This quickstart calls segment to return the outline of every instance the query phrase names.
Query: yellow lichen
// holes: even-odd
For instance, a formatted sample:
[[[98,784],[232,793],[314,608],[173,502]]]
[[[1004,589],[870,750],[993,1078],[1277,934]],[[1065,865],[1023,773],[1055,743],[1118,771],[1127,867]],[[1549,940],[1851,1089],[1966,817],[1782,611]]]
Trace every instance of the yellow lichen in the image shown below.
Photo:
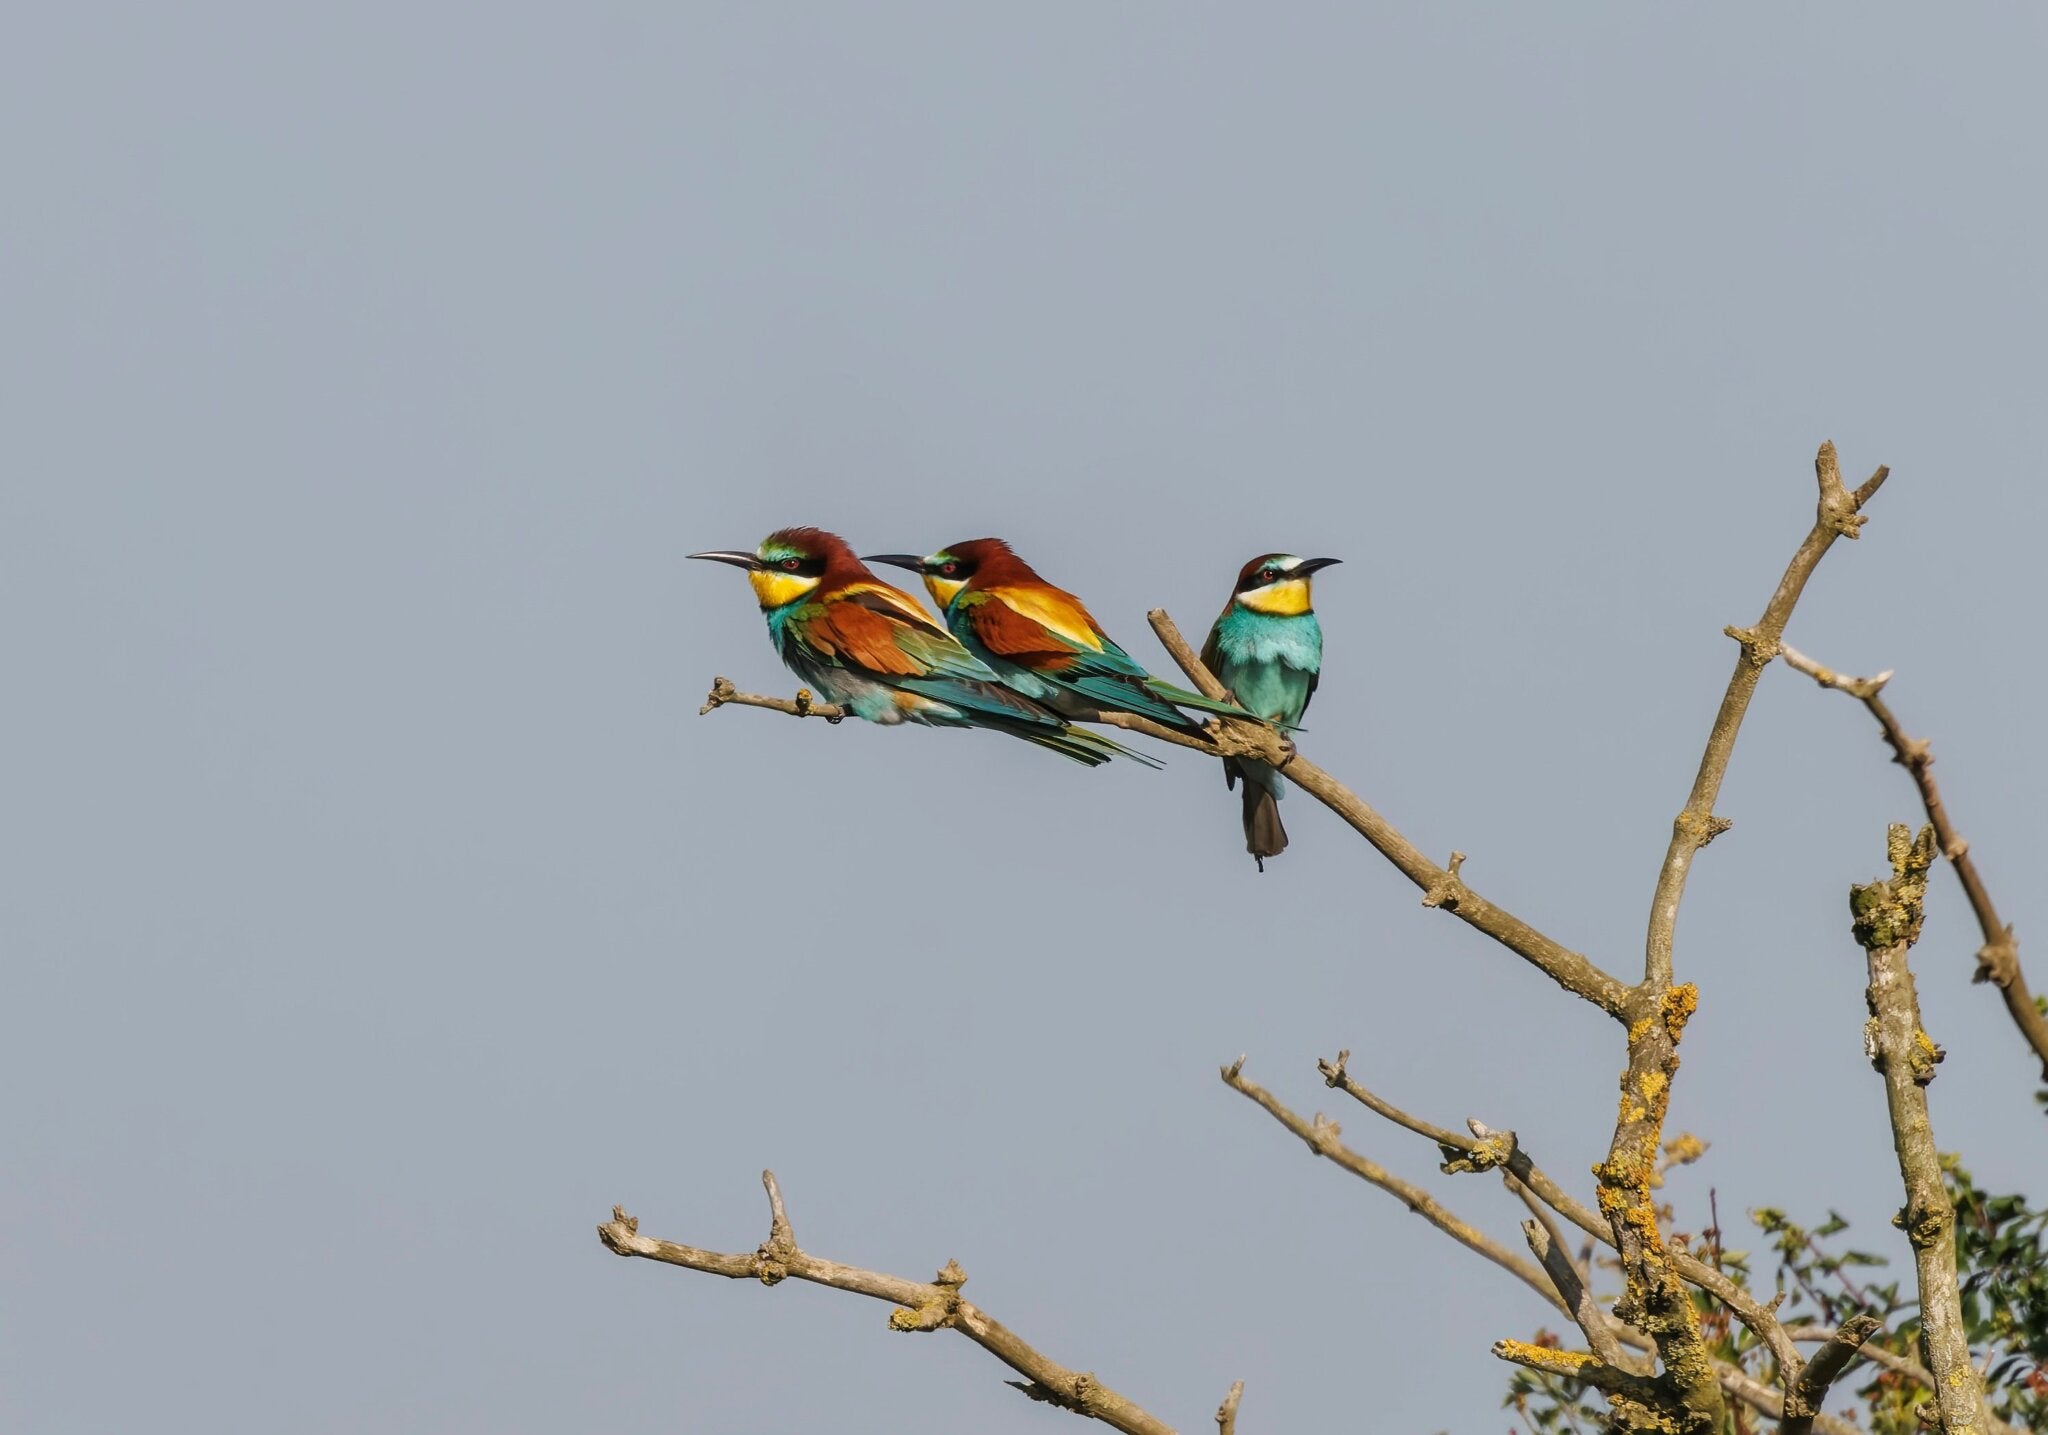
[[[1697,1009],[1699,992],[1694,984],[1686,983],[1672,988],[1663,995],[1662,1012],[1665,1028],[1675,1046],[1681,1038],[1684,1028]]]

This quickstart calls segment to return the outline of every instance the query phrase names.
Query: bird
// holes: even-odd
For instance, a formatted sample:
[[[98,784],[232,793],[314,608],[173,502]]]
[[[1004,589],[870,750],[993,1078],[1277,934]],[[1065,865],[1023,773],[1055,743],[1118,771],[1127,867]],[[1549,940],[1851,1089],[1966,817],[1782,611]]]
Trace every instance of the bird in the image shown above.
[[[777,651],[796,676],[864,720],[889,727],[906,722],[949,728],[985,728],[1021,738],[1091,767],[1121,755],[1157,768],[1160,764],[1099,734],[1074,726],[1048,707],[1004,686],[988,666],[966,650],[907,593],[878,579],[842,537],[814,527],[798,526],[772,532],[755,550],[713,550],[687,556],[745,568]]]
[[[1201,733],[1202,723],[1179,710],[1184,707],[1241,718],[1252,716],[1237,704],[1215,701],[1152,677],[1108,636],[1079,598],[1045,580],[1002,538],[981,538],[955,543],[924,557],[905,554],[869,555],[865,560],[918,571],[954,637],[1011,689],[1075,720],[1097,720],[1104,713],[1134,714],[1184,733]]]
[[[1322,630],[1312,607],[1311,575],[1342,560],[1267,553],[1251,560],[1241,568],[1231,597],[1210,630],[1201,653],[1203,662],[1242,707],[1285,728],[1297,726],[1317,688],[1322,660]],[[1262,872],[1264,859],[1281,854],[1289,842],[1276,805],[1284,789],[1279,769],[1257,758],[1223,758],[1227,787],[1243,779],[1242,816],[1246,845]]]

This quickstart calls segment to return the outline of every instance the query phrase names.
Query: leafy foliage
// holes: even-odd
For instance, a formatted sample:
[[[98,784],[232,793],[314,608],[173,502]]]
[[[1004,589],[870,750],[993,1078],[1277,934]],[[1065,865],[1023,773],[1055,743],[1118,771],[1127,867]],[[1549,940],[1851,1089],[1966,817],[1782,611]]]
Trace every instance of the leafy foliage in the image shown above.
[[[2048,1430],[2048,1208],[2032,1208],[2023,1195],[1985,1193],[1955,1156],[1944,1157],[1944,1176],[1956,1213],[1955,1237],[1964,1321],[1992,1413],[2019,1430]],[[1842,1240],[1850,1222],[1834,1211],[1815,1226],[1800,1225],[1775,1207],[1749,1213],[1776,1257],[1775,1284],[1781,1298],[1779,1317],[1786,1325],[1834,1328],[1858,1313],[1879,1317],[1884,1327],[1871,1343],[1918,1363],[1918,1292],[1910,1270],[1893,1276],[1888,1258]],[[1932,1396],[1917,1380],[1864,1358],[1836,1384],[1830,1407],[1874,1435],[1922,1435],[1921,1410]],[[1516,1369],[1504,1404],[1526,1421],[1513,1434],[1557,1435],[1605,1429],[1607,1408],[1599,1392],[1576,1380]],[[1693,1293],[1714,1355],[1776,1388],[1782,1383],[1773,1358],[1716,1300]],[[1749,1253],[1723,1249],[1717,1215],[1695,1252],[1747,1287],[1752,1286]],[[1733,1403],[1725,1435],[1753,1435],[1765,1422]],[[1558,1336],[1539,1331],[1537,1343],[1558,1345]],[[1854,1407],[1842,1409],[1853,1391]]]

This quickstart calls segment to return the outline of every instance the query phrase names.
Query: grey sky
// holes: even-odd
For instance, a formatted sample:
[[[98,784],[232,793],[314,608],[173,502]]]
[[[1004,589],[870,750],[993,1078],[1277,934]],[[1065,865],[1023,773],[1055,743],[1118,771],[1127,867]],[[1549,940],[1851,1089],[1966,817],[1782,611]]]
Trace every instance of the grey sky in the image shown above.
[[[1149,661],[1148,605],[1200,632],[1245,556],[1273,547],[1345,557],[1318,585],[1329,663],[1303,746],[1489,895],[1624,974],[1637,962],[1652,876],[1733,654],[1721,626],[1753,619],[1810,517],[1812,449],[1832,436],[1853,478],[1894,465],[1864,541],[1831,554],[1793,625],[1795,643],[1851,670],[1897,667],[1896,708],[1936,744],[1958,820],[2047,981],[2039,738],[2047,101],[2041,12],[1306,7],[347,7],[195,6],[24,9],[0,46],[1,616],[9,662],[0,1128],[0,1425],[21,1432],[1040,1432],[1070,1428],[964,1341],[889,1336],[882,1307],[814,1289],[737,1286],[605,1256],[591,1227],[622,1200],[657,1234],[744,1250],[766,1231],[757,1171],[776,1167],[807,1247],[917,1277],[958,1257],[977,1301],[1192,1432],[1242,1376],[1247,1430],[1504,1431],[1492,1341],[1544,1318],[1530,1295],[1307,1152],[1215,1079],[1231,1056],[1303,1109],[1336,1109],[1312,1062],[1348,1045],[1360,1075],[1440,1122],[1482,1115],[1583,1188],[1611,1121],[1618,1033],[1449,919],[1298,793],[1289,854],[1256,877],[1213,767],[1085,771],[1003,738],[694,714],[712,675],[788,691],[739,576],[679,555],[814,521],[874,552],[1003,533]],[[1901,1255],[1880,1088],[1858,1053],[1862,980],[1844,890],[1881,869],[1883,824],[1915,810],[1861,712],[1790,673],[1767,673],[1680,925],[1679,972],[1703,985],[1672,1118],[1715,1146],[1669,1186],[1691,1226],[1765,1202],[1850,1214],[1865,1240]],[[1966,982],[1976,934],[1946,873],[1917,959],[1930,1029],[1951,1051],[1933,1094],[1938,1136],[2004,1189],[2048,1174],[2025,1056],[1991,993]],[[1491,1183],[1436,1178],[1426,1148],[1342,1111],[1359,1145],[1510,1238],[1520,1213]]]

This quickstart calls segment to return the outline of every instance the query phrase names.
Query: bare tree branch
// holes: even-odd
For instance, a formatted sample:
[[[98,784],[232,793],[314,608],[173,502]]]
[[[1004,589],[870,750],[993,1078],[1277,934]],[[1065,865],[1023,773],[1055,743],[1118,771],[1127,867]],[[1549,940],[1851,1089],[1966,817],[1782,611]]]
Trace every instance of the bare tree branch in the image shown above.
[[[1745,1371],[1724,1362],[1716,1362],[1716,1374],[1724,1391],[1769,1418],[1783,1420],[1785,1403],[1779,1394]],[[1864,1435],[1854,1423],[1818,1413],[1813,1418],[1813,1430],[1819,1435]]]
[[[1842,1374],[1858,1351],[1882,1327],[1882,1322],[1873,1316],[1858,1315],[1845,1322],[1814,1355],[1798,1378],[1789,1384],[1780,1435],[1810,1435],[1814,1420],[1835,1380]]]
[[[2012,1019],[2043,1065],[2043,1080],[2048,1082],[2048,1024],[2030,992],[2020,965],[2017,939],[2011,926],[2002,923],[1966,841],[1956,832],[1931,771],[1934,759],[1929,741],[1909,737],[1880,695],[1893,673],[1889,671],[1865,679],[1841,674],[1781,643],[1781,652],[1788,665],[1822,685],[1845,693],[1861,702],[1877,722],[1897,764],[1904,766],[1914,781],[1942,854],[1950,858],[1985,940],[1977,952],[1976,982],[1991,981],[1998,989]]]
[[[1659,1147],[1683,1031],[1698,1002],[1693,985],[1674,985],[1673,943],[1679,906],[1695,854],[1730,824],[1712,812],[1762,668],[1776,655],[1783,631],[1810,575],[1838,537],[1856,538],[1864,520],[1859,511],[1887,478],[1882,467],[1853,494],[1844,486],[1834,445],[1822,443],[1815,461],[1818,496],[1815,520],[1753,628],[1728,630],[1743,646],[1708,737],[1690,793],[1676,820],[1658,878],[1647,927],[1643,982],[1631,992],[1625,1015],[1628,1022],[1628,1063],[1621,1082],[1621,1105],[1608,1157],[1596,1167],[1599,1207],[1613,1233],[1626,1285],[1615,1314],[1656,1340],[1673,1412],[1685,1432],[1715,1430],[1724,1407],[1693,1304],[1657,1226],[1654,1191]]]
[[[1242,1075],[1243,1058],[1220,1069],[1223,1081],[1256,1103],[1308,1145],[1311,1151],[1394,1196],[1445,1234],[1516,1276],[1561,1313],[1569,1317],[1573,1313],[1563,1305],[1542,1268],[1515,1253],[1454,1215],[1427,1191],[1391,1173],[1342,1143],[1340,1125],[1318,1114],[1313,1121],[1303,1119],[1258,1084]]]
[[[1026,1382],[1010,1382],[1032,1397],[1100,1421],[1128,1435],[1175,1435],[1170,1427],[1088,1373],[1073,1371],[1048,1358],[959,1294],[968,1277],[950,1260],[931,1282],[919,1282],[818,1258],[801,1250],[795,1241],[773,1172],[762,1172],[771,1207],[770,1238],[751,1254],[725,1254],[640,1235],[637,1220],[615,1206],[612,1220],[597,1228],[602,1243],[619,1256],[644,1258],[735,1279],[757,1279],[769,1287],[791,1277],[891,1302],[890,1328],[901,1332],[955,1329],[1026,1378]]]
[[[1874,1339],[1869,1339],[1855,1352],[1855,1356],[1915,1382],[1932,1393],[1936,1378],[1926,1367],[1910,1357],[1893,1350]],[[1840,1332],[1825,1326],[1803,1324],[1787,1328],[1787,1335],[1801,1343],[1816,1342],[1826,1343],[1836,1339]],[[1984,1417],[1985,1428],[1993,1435],[2021,1435],[2017,1429],[1987,1411]]]
[[[1288,779],[1337,814],[1424,892],[1424,905],[1445,909],[1539,968],[1565,989],[1619,1017],[1628,997],[1628,987],[1593,963],[1473,892],[1461,876],[1463,854],[1455,854],[1449,867],[1438,867],[1370,806],[1337,779],[1299,755],[1282,735],[1244,723],[1212,724],[1223,754],[1254,756],[1273,762]],[[1208,671],[1163,608],[1149,611],[1148,620],[1172,659],[1204,695],[1218,700],[1226,693],[1221,683]]]
[[[1388,1119],[1437,1143],[1446,1157],[1440,1169],[1449,1174],[1500,1169],[1505,1179],[1520,1183],[1553,1210],[1608,1247],[1614,1248],[1614,1233],[1597,1213],[1566,1191],[1533,1161],[1513,1131],[1494,1131],[1473,1120],[1474,1137],[1467,1138],[1402,1111],[1358,1083],[1347,1071],[1348,1050],[1332,1062],[1324,1059],[1317,1064],[1327,1084],[1343,1090]],[[1774,1307],[1760,1302],[1724,1273],[1675,1247],[1668,1253],[1681,1278],[1719,1298],[1771,1351],[1791,1379],[1805,1363],[1774,1314]]]
[[[1311,1148],[1403,1202],[1464,1245],[1515,1275],[1560,1313],[1570,1316],[1545,1274],[1469,1226],[1419,1188],[1391,1174],[1341,1144],[1335,1123],[1304,1120],[1242,1074],[1243,1058],[1222,1070],[1225,1082],[1252,1099]],[[1726,1393],[1775,1420],[1783,1416],[1782,1396],[1730,1363],[1714,1360],[1714,1376]],[[1724,1275],[1677,1251],[1674,1259],[1696,1265],[1705,1278],[1697,1282],[1736,1308],[1745,1308],[1776,1337],[1771,1348],[1790,1347],[1768,1307],[1759,1305]],[[1648,1336],[1625,1325],[1616,1325],[1619,1342],[1635,1350],[1649,1352],[1656,1348]],[[1855,1426],[1823,1415],[1815,1417],[1817,1435],[1859,1435]],[[1590,1233],[1611,1245],[1612,1239],[1592,1214],[1559,1192],[1564,1201],[1585,1214]],[[1925,1377],[1926,1373],[1904,1361],[1900,1373]],[[1802,1369],[1805,1362],[1794,1351],[1786,1370]],[[1823,1339],[1829,1332],[1814,1332],[1812,1338]],[[1535,1172],[1554,1191],[1555,1183]]]
[[[1646,942],[1645,974],[1648,984],[1660,990],[1673,984],[1672,948],[1677,912],[1694,855],[1728,825],[1712,813],[1743,720],[1762,670],[1778,652],[1781,636],[1810,575],[1837,537],[1857,538],[1864,519],[1859,512],[1889,476],[1882,466],[1853,494],[1844,487],[1834,444],[1822,443],[1814,463],[1819,492],[1815,524],[1793,557],[1755,627],[1727,630],[1743,646],[1714,722],[1690,795],[1678,818],[1657,883]]]
[[[1908,1201],[1899,1221],[1915,1253],[1922,1327],[1921,1347],[1930,1369],[1944,1433],[1959,1435],[1981,1428],[1985,1412],[1981,1382],[1971,1356],[1960,1304],[1954,1235],[1954,1215],[1931,1130],[1925,1089],[1944,1054],[1924,1030],[1907,954],[1921,932],[1927,876],[1936,852],[1933,827],[1924,827],[1916,839],[1904,824],[1893,824],[1887,835],[1892,878],[1852,888],[1850,900],[1854,936],[1866,953],[1869,978],[1865,1051],[1885,1081],[1888,1112]]]
[[[847,711],[834,704],[816,701],[808,689],[799,688],[793,700],[740,692],[728,678],[717,676],[699,712],[700,717],[726,705],[751,706],[784,713],[796,717],[818,717],[836,725],[848,715]]]
[[[1518,1182],[1512,1182],[1519,1194],[1524,1196],[1534,1218],[1523,1223],[1524,1237],[1588,1342],[1595,1358],[1609,1366],[1634,1372],[1632,1362],[1622,1354],[1618,1339],[1606,1314],[1592,1296],[1563,1243],[1563,1239],[1540,1202]]]
[[[801,718],[808,717],[819,718],[836,725],[850,715],[849,711],[832,703],[818,701],[807,689],[799,689],[791,700],[739,691],[729,679],[720,676],[714,678],[712,687],[699,711],[700,717],[726,705],[755,707]],[[1211,738],[1177,731],[1134,714],[1101,713],[1093,720],[1169,743],[1193,749],[1208,755],[1218,755],[1220,751]]]
[[[1505,1164],[1514,1145],[1512,1133],[1490,1133],[1487,1145],[1475,1146],[1475,1140],[1407,1113],[1356,1082],[1348,1073],[1349,1049],[1343,1049],[1334,1060],[1319,1059],[1317,1065],[1326,1085],[1343,1091],[1382,1117],[1437,1144],[1448,1162],[1460,1157],[1492,1158],[1483,1164],[1461,1166],[1460,1170],[1477,1170]]]

